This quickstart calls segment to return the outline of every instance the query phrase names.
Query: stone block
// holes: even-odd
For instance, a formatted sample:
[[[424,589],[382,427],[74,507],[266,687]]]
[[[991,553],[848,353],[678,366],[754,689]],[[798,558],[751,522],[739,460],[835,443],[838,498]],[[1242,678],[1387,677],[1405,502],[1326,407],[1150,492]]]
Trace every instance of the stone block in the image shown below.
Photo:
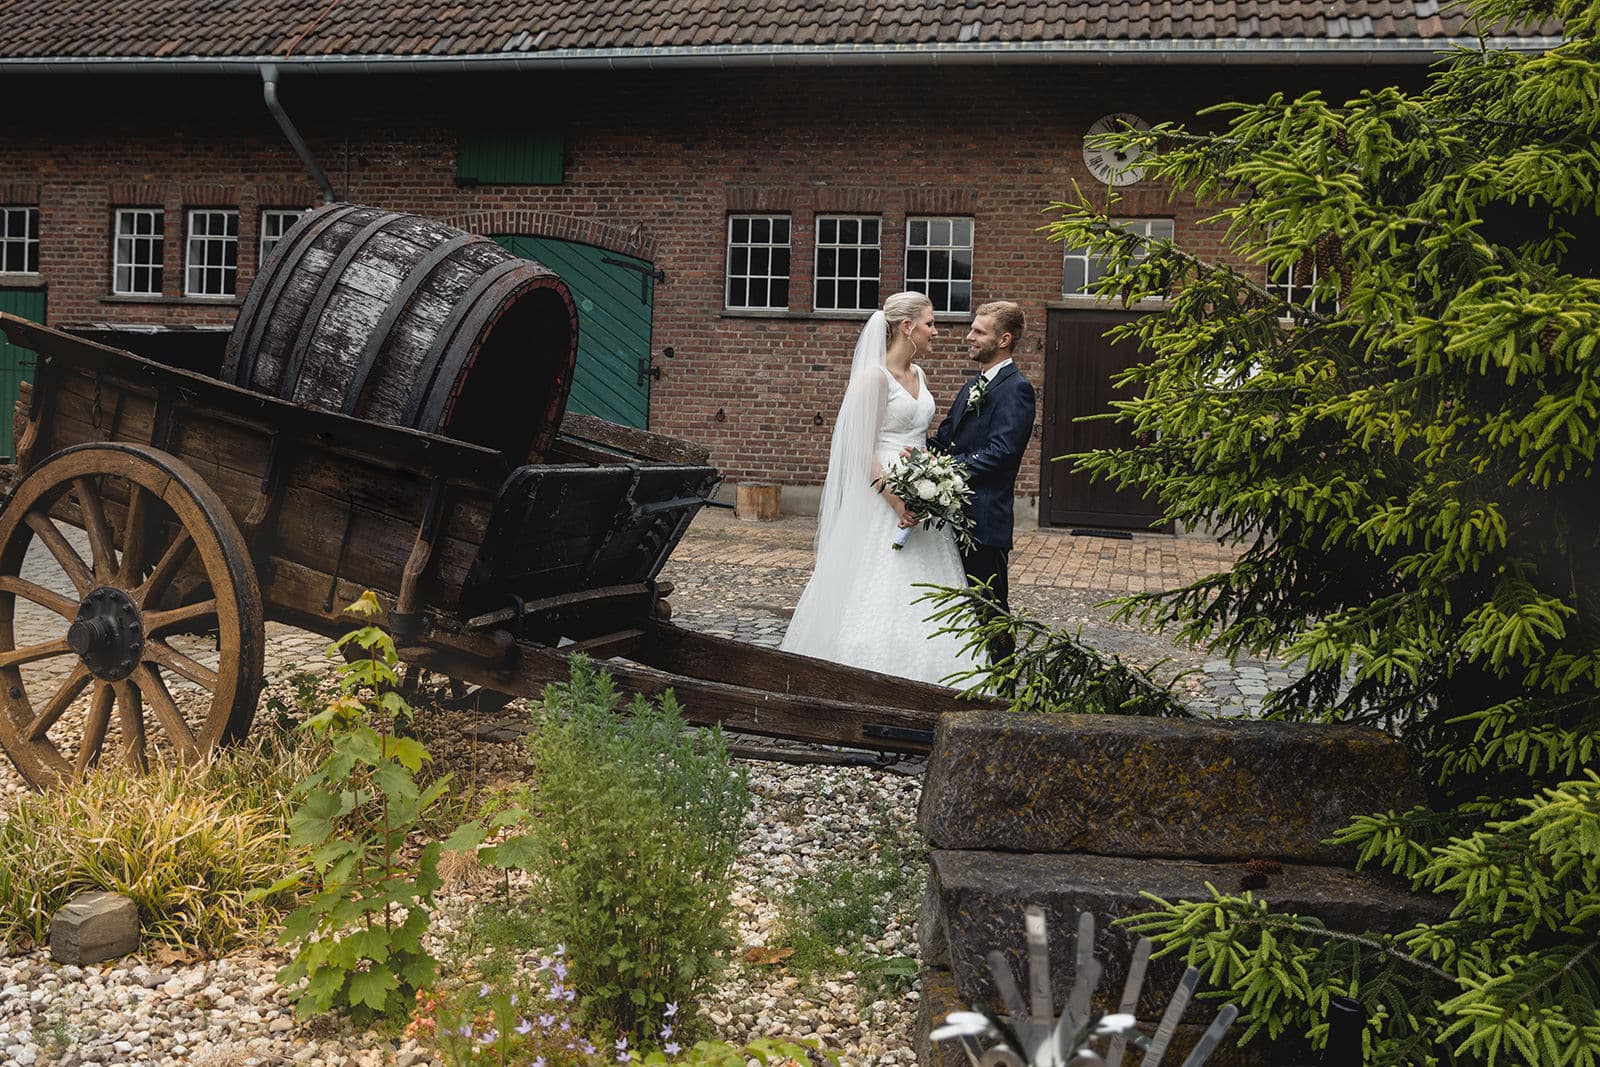
[[[1142,890],[1170,901],[1212,899],[1207,882],[1224,892],[1238,892],[1245,869],[1240,865],[1082,855],[1019,855],[966,851],[934,851],[931,858],[931,880],[950,969],[962,1003],[998,1012],[1003,1009],[986,961],[990,950],[1002,951],[1021,987],[1027,988],[1024,909],[1037,903],[1046,913],[1051,949],[1051,984],[1058,1012],[1072,986],[1078,913],[1086,910],[1095,916],[1095,955],[1105,967],[1096,998],[1101,1011],[1111,1010],[1120,997],[1137,936],[1112,920],[1152,909]],[[1401,880],[1333,867],[1287,864],[1267,877],[1267,886],[1251,891],[1278,911],[1316,916],[1331,928],[1350,932],[1395,931],[1442,917],[1447,909],[1438,898],[1411,893]],[[1185,967],[1180,958],[1168,957],[1150,963],[1137,1015],[1141,1018],[1159,1018]],[[1220,1004],[1196,999],[1185,1016],[1186,1022],[1210,1022]]]
[[[140,930],[137,906],[129,897],[110,892],[90,892],[77,895],[56,912],[52,920],[50,932],[50,947],[52,958],[59,962],[76,965],[85,965],[117,958],[134,952],[139,948]]]
[[[1046,852],[1070,852],[1215,860],[1266,858],[1299,863],[1354,863],[1353,850],[1322,843],[1356,815],[1419,804],[1424,796],[1405,749],[1386,735],[1368,728],[1256,722],[1219,723],[1113,715],[1021,715],[976,710],[942,716],[924,784],[919,817],[924,836],[932,848]]]
[[[928,1037],[935,1027],[942,1024],[950,1011],[971,1009],[960,998],[950,971],[933,968],[921,971],[919,1009],[913,1039],[919,1067],[970,1067],[970,1062],[954,1042],[932,1042]],[[1206,1061],[1206,1067],[1284,1067],[1289,1064],[1316,1062],[1302,1042],[1285,1040],[1273,1042],[1261,1037],[1241,1049],[1237,1043],[1244,1030],[1238,1024]],[[1181,1064],[1204,1033],[1205,1026],[1185,1022],[1180,1025],[1162,1063]],[[1143,1056],[1130,1043],[1125,1052],[1123,1064],[1138,1064]],[[1140,1018],[1138,1030],[1147,1036],[1153,1033],[1158,1020]],[[1001,1015],[1003,1021],[1009,1022],[1009,1016]],[[1097,1051],[1104,1052],[1104,1046],[1096,1046]]]

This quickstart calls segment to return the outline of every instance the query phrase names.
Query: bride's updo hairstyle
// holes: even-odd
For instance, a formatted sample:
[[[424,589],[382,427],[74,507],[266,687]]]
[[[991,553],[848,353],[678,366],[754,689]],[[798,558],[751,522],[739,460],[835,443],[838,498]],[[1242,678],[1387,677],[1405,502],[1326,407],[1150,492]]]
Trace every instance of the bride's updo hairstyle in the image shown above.
[[[900,323],[911,320],[918,316],[924,307],[931,306],[931,301],[925,294],[911,291],[893,294],[884,301],[883,310],[886,322],[886,345],[891,342],[898,331]]]

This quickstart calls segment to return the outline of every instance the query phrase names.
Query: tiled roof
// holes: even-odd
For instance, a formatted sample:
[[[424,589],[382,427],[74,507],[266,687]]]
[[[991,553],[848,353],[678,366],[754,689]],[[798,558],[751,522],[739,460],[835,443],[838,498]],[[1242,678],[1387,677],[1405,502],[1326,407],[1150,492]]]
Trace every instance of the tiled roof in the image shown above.
[[[208,58],[218,59],[587,54],[634,50],[771,50],[1048,47],[1066,42],[1087,45],[1218,41],[1337,42],[1334,47],[1402,41],[1442,42],[1463,34],[1462,8],[1439,0],[1092,0],[1062,3],[942,0],[640,0],[603,3],[580,0],[182,0],[0,0],[0,59]]]

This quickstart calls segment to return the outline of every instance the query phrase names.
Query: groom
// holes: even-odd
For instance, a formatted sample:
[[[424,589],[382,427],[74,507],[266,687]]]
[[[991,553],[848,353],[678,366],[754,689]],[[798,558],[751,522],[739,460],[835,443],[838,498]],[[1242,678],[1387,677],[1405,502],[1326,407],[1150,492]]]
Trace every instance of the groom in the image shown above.
[[[973,495],[965,509],[974,521],[974,547],[962,553],[965,572],[973,583],[989,582],[998,605],[1009,612],[1008,554],[1013,544],[1014,486],[1018,470],[1029,441],[1035,417],[1035,390],[1012,359],[1025,326],[1021,307],[1007,300],[983,304],[976,311],[966,340],[978,373],[960,392],[935,435],[928,439],[928,446],[948,454],[965,465]],[[990,654],[995,661],[1010,653],[1010,647],[993,647]]]

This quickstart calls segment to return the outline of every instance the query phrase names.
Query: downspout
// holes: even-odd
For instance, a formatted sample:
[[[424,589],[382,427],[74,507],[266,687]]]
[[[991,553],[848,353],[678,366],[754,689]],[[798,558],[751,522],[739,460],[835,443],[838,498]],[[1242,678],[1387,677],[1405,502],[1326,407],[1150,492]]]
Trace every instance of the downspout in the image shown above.
[[[257,65],[262,79],[264,102],[286,137],[321,189],[324,203],[333,204],[337,199],[329,179],[315,160],[307,144],[280,103],[277,92],[277,69],[275,64],[263,63]]]

